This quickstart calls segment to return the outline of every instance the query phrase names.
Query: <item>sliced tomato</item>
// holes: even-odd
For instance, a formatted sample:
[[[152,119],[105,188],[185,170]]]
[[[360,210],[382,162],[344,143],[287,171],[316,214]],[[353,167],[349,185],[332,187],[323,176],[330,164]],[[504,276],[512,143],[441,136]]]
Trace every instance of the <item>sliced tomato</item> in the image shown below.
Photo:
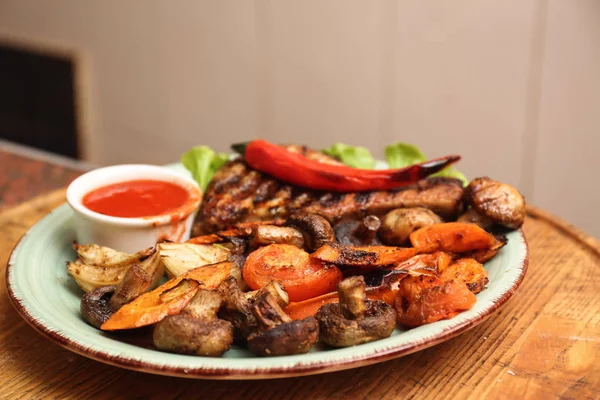
[[[274,244],[262,247],[253,252],[247,257],[243,270],[243,278],[251,289],[257,290],[267,285],[270,281],[274,280],[281,284],[287,292],[291,301],[300,301],[312,298],[335,290],[337,285],[342,279],[342,273],[339,268],[310,257],[308,253],[292,245]]]

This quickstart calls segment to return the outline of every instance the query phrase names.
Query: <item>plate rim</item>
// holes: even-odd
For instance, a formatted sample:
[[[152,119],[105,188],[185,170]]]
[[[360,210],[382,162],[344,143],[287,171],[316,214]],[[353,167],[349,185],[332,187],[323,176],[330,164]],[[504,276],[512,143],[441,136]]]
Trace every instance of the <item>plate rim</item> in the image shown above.
[[[107,354],[100,350],[87,347],[79,342],[51,329],[31,313],[14,291],[11,272],[15,267],[16,256],[24,241],[35,227],[66,204],[66,202],[56,208],[27,230],[14,247],[9,257],[5,271],[7,293],[11,303],[19,315],[35,330],[48,339],[77,354],[114,366],[137,371],[162,375],[188,378],[205,379],[252,380],[294,377],[340,371],[379,363],[426,349],[455,337],[483,322],[510,299],[521,284],[527,272],[529,264],[529,246],[522,228],[517,231],[523,241],[525,253],[520,263],[520,273],[508,289],[495,301],[486,307],[477,315],[450,327],[429,338],[416,340],[400,345],[390,347],[378,352],[365,353],[347,360],[322,360],[312,363],[287,366],[259,367],[248,369],[235,369],[227,367],[190,367],[154,364],[150,361],[138,360],[116,355]]]

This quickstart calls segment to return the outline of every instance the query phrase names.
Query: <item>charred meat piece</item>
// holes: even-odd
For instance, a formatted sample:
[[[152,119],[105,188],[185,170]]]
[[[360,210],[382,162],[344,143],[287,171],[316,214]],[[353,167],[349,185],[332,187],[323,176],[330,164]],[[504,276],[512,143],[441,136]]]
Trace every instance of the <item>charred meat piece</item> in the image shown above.
[[[415,184],[392,190],[355,193],[325,193],[291,186],[252,169],[244,163],[243,159],[236,159],[222,167],[215,175],[204,194],[204,199],[198,214],[194,230],[194,236],[212,233],[243,222],[260,221],[270,221],[284,219],[298,212],[322,215],[332,224],[345,217],[360,218],[370,214],[381,215],[395,208],[425,207],[445,218],[456,218],[462,211],[463,188],[460,180],[440,177],[424,179]]]
[[[468,204],[480,214],[499,224],[512,229],[517,229],[523,224],[525,216],[525,202],[524,198],[518,190],[510,185],[498,182],[486,177],[473,179],[465,190],[465,197]]]
[[[258,330],[248,337],[248,349],[258,356],[274,356],[300,354],[308,352],[317,341],[319,337],[319,325],[314,317],[309,317],[302,320],[298,320],[292,321],[289,317],[278,304],[276,299],[269,292],[264,292],[253,301],[252,310],[258,324]]]
[[[365,282],[363,276],[353,276],[342,281],[338,286],[339,303],[329,303],[322,306],[316,314],[316,318],[319,322],[319,329],[321,340],[328,345],[334,347],[347,347],[382,339],[390,336],[394,329],[396,321],[396,316],[392,307],[380,300],[367,300],[365,292]]]
[[[179,315],[168,316],[156,324],[153,333],[153,340],[156,347],[161,350],[183,354],[192,354],[202,356],[220,356],[231,347],[233,340],[233,324],[217,318],[216,314],[222,303],[223,299],[216,291],[200,289]]]
[[[385,243],[389,245],[402,245],[408,243],[410,234],[416,230],[426,226],[442,223],[442,219],[430,210],[422,207],[416,207],[414,208],[402,208],[393,210],[386,214],[383,219],[382,226],[379,232],[380,236]]]

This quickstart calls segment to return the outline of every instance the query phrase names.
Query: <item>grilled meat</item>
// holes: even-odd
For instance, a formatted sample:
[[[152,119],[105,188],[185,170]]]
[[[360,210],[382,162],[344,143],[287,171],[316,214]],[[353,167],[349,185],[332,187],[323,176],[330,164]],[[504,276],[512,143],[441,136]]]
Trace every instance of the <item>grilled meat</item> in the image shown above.
[[[460,181],[452,178],[431,178],[422,180],[413,185],[392,190],[354,193],[327,193],[299,188],[282,182],[250,168],[242,159],[236,159],[221,168],[215,175],[208,187],[194,227],[194,235],[208,234],[242,222],[284,219],[298,211],[320,215],[334,223],[345,217],[363,217],[368,214],[381,215],[395,208],[425,207],[446,218],[455,218],[462,210],[463,187]],[[309,151],[308,157],[320,157],[324,154]],[[326,157],[318,159],[328,162],[333,162]]]

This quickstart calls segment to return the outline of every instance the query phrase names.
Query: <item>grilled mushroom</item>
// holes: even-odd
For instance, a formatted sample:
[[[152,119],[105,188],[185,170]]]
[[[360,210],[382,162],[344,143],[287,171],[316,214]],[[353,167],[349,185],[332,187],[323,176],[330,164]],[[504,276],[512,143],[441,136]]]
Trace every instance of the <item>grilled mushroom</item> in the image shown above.
[[[339,222],[333,227],[337,241],[343,245],[380,245],[382,244],[377,235],[377,233],[381,225],[381,222],[377,216],[369,215],[359,221],[353,220],[347,220]]]
[[[270,292],[263,292],[253,301],[252,308],[253,313],[258,325],[258,330],[248,337],[248,348],[255,354],[261,356],[274,356],[300,354],[308,352],[319,337],[319,327],[317,322],[314,317],[309,317],[305,319],[301,320],[292,321],[288,315],[284,312],[278,304],[276,299]]]
[[[101,325],[109,319],[113,312],[109,306],[109,302],[115,290],[116,286],[104,286],[96,289],[83,295],[80,304],[80,310],[83,318],[91,325],[99,329]]]
[[[220,294],[214,291],[200,289],[179,315],[168,316],[156,324],[153,333],[153,340],[156,347],[161,350],[185,354],[193,354],[201,356],[220,356],[231,347],[233,340],[233,324],[217,318],[217,312],[221,306],[223,300]]]
[[[304,238],[304,242],[305,246],[309,251],[313,251],[325,244],[330,243],[335,241],[335,234],[329,222],[322,216],[315,214],[296,214],[289,217],[284,225],[298,229],[302,234]]]
[[[234,334],[235,342],[244,343],[249,334],[255,330],[256,326],[256,321],[251,310],[251,305],[249,300],[241,290],[235,278],[231,276],[221,283],[217,290],[221,295],[224,301],[219,313],[219,317],[231,323],[235,329]]]
[[[417,207],[413,208],[401,208],[393,210],[386,214],[382,221],[382,225],[379,231],[380,238],[387,244],[392,245],[401,245],[407,242],[411,233],[416,230],[429,225],[438,224],[443,222],[441,218],[430,210],[425,208]]]
[[[252,229],[252,233],[250,241],[250,246],[252,249],[271,244],[289,244],[301,248],[304,246],[304,238],[302,233],[293,227],[283,227],[271,225],[257,225]]]
[[[163,270],[159,265],[158,253],[157,252],[140,265],[135,264],[130,267],[116,286],[108,286],[99,288],[85,294],[82,298],[80,307],[83,318],[94,327],[99,328],[110,316],[124,305],[132,301],[152,287],[156,279],[157,274],[162,276]]]
[[[219,286],[218,290],[224,300],[223,306],[220,311],[219,316],[223,319],[232,323],[235,328],[235,336],[236,342],[244,343],[248,336],[257,329],[257,323],[251,308],[253,300],[263,293],[269,293],[273,296],[280,307],[285,307],[289,302],[289,297],[281,285],[275,281],[272,281],[264,287],[256,291],[243,293],[236,281],[233,277],[229,277]]]
[[[492,220],[485,216],[477,212],[474,208],[471,208],[468,210],[457,219],[457,222],[462,222],[473,223],[477,225],[486,230],[495,223]]]
[[[117,286],[109,302],[109,306],[112,312],[115,312],[124,305],[130,302],[148,290],[152,282],[152,277],[147,272],[137,265],[133,265],[126,273],[121,281]]]
[[[465,198],[468,204],[479,213],[493,221],[506,227],[513,229],[517,229],[523,224],[525,215],[525,202],[524,198],[518,190],[510,185],[498,182],[486,177],[481,177],[472,180],[465,190]]]
[[[339,304],[329,303],[322,306],[317,313],[316,317],[319,323],[321,341],[333,347],[347,347],[382,339],[390,336],[394,329],[396,321],[396,316],[392,307],[380,300],[366,300],[365,283],[363,276],[352,276],[341,282],[338,286]]]

